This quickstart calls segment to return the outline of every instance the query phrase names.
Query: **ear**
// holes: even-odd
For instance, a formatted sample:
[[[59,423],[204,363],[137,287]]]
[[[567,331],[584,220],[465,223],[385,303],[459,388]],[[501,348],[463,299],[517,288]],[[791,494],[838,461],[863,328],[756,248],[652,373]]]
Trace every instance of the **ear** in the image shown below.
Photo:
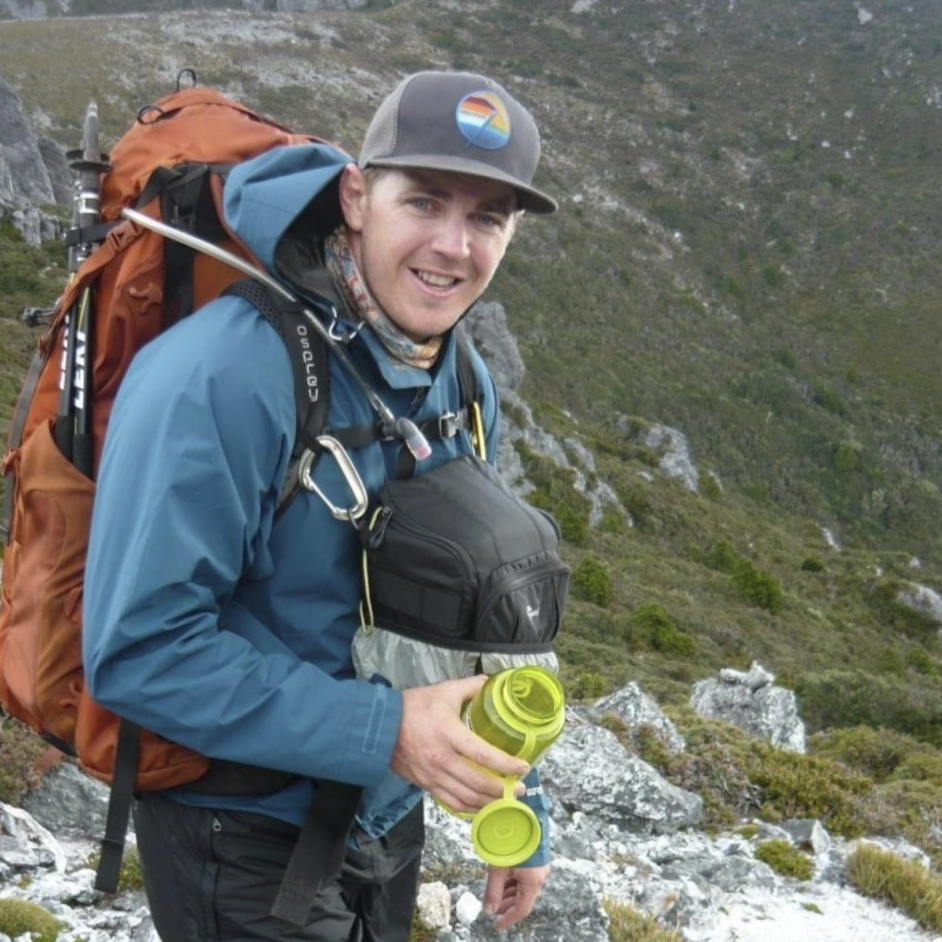
[[[339,180],[339,195],[341,210],[348,229],[353,232],[358,232],[362,230],[368,193],[367,181],[363,172],[354,162],[344,167]]]

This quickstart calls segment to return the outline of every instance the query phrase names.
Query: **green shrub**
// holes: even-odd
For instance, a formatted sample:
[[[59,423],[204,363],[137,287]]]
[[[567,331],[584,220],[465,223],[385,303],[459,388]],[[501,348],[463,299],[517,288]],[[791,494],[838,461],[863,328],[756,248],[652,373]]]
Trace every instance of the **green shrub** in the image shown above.
[[[855,837],[863,832],[862,797],[873,788],[870,779],[838,764],[817,757],[797,754],[778,749],[767,743],[754,742],[745,757],[746,773],[751,783],[759,789],[761,815],[768,820],[787,820],[793,818],[818,818],[831,831],[846,837]]]
[[[614,596],[614,590],[611,576],[607,567],[601,560],[591,554],[581,560],[572,573],[571,588],[575,597],[602,607],[606,607],[612,603]]]
[[[872,780],[833,760],[785,751],[753,738],[729,724],[697,716],[689,707],[668,711],[688,745],[683,753],[666,755],[656,767],[675,785],[700,795],[704,802],[704,825],[728,828],[744,818],[759,816],[774,822],[794,818],[818,818],[832,833],[855,837],[864,831],[864,801],[873,786]]]
[[[713,548],[708,561],[714,568],[727,572],[733,572],[734,569],[740,557],[731,543],[727,540],[720,540]]]
[[[752,563],[741,557],[735,565],[732,575],[734,584],[741,597],[751,604],[775,614],[781,610],[782,604],[782,588],[780,582],[767,573],[754,567]]]
[[[522,442],[516,442],[514,446],[521,458],[525,475],[536,487],[527,497],[530,503],[551,513],[559,526],[563,539],[577,546],[585,546],[590,532],[589,521],[591,502],[585,495],[576,490],[574,483],[574,471],[558,467],[550,460],[542,457],[529,450]]]
[[[33,942],[54,942],[65,925],[52,916],[45,908],[28,901],[8,898],[0,900],[0,933],[14,939],[27,934],[32,937]]]
[[[664,654],[682,657],[689,657],[696,653],[697,646],[694,638],[680,629],[662,606],[656,603],[648,603],[637,608],[630,618],[628,632],[629,643],[634,647],[652,649]]]
[[[761,831],[759,825],[754,823],[747,823],[735,829],[734,833],[748,840],[751,840],[757,837]]]
[[[911,752],[925,747],[912,738],[894,731],[866,726],[857,726],[852,728],[836,729],[810,737],[808,744],[808,750],[810,754],[841,763],[854,770],[866,775],[878,783],[888,780]]]
[[[730,574],[739,595],[752,605],[766,609],[774,614],[781,610],[783,596],[781,584],[774,577],[755,567],[751,561],[738,553],[730,542],[724,539],[717,542],[713,547],[706,560],[709,566]]]
[[[713,501],[717,501],[721,499],[723,495],[723,490],[719,480],[714,473],[709,471],[700,477],[699,481],[700,493],[705,497]]]
[[[877,671],[882,674],[890,674],[899,677],[905,676],[906,670],[902,656],[896,648],[886,646],[880,653],[877,659],[876,666]]]
[[[547,508],[553,514],[559,527],[562,538],[575,546],[582,546],[586,544],[589,532],[588,516],[584,508],[575,506],[570,502],[568,503],[556,503]]]
[[[832,464],[835,470],[841,473],[847,473],[858,470],[861,466],[863,449],[860,443],[853,440],[841,442],[835,446],[832,456]]]
[[[915,647],[908,652],[906,659],[906,664],[918,673],[927,676],[936,676],[939,671],[935,662],[927,652],[922,647]]]
[[[815,403],[830,412],[836,415],[844,415],[847,410],[839,394],[834,388],[827,385],[820,385],[815,390],[812,398]]]
[[[755,850],[755,857],[759,860],[764,862],[772,869],[781,875],[804,881],[810,880],[814,874],[814,863],[809,857],[785,839],[778,839],[761,842]]]
[[[683,942],[683,936],[677,931],[665,928],[652,916],[641,913],[627,904],[607,898],[602,903],[610,921],[608,933],[609,942]]]
[[[893,779],[877,786],[864,802],[862,810],[865,822],[864,833],[906,839],[926,852],[932,859],[936,869],[942,868],[942,783],[937,777],[938,765],[933,770],[928,762],[925,769],[919,769],[920,762],[911,766],[901,767]],[[924,781],[900,776],[923,774],[931,777]]]
[[[817,557],[812,557],[808,556],[803,560],[800,567],[801,571],[815,573],[819,573],[825,571],[825,565],[821,559]]]
[[[669,763],[671,753],[665,741],[654,726],[647,724],[642,724],[629,733],[634,747],[634,751],[642,761],[656,768],[663,768]]]
[[[942,788],[942,754],[933,749],[918,750],[922,744],[917,744],[917,750],[910,752],[899,763],[892,776],[893,780],[906,780],[930,782]]]
[[[579,671],[574,679],[569,681],[566,685],[567,700],[580,700],[593,701],[602,697],[606,690],[606,681],[602,676],[596,673],[587,671]]]

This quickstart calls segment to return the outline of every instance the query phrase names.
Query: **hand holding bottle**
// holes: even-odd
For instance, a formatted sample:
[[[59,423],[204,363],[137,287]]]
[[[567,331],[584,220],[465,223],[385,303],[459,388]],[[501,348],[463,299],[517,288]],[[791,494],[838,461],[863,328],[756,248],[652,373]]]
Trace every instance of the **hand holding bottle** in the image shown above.
[[[461,718],[462,709],[488,681],[485,675],[403,690],[403,713],[398,737],[391,760],[391,769],[400,776],[426,790],[439,802],[460,813],[473,814],[485,805],[504,796],[504,775],[518,780],[529,772],[530,764],[490,744],[470,730]],[[519,783],[514,786],[514,791],[524,787]]]

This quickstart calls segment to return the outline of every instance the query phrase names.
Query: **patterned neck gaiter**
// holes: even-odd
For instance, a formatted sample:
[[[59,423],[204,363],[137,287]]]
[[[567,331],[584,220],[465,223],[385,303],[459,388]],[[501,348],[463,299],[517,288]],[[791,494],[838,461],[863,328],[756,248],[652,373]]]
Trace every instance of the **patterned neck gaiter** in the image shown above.
[[[325,261],[327,269],[335,280],[342,285],[347,301],[351,306],[373,330],[388,351],[393,357],[410,366],[429,370],[435,363],[442,345],[442,337],[436,336],[421,344],[413,341],[401,331],[379,306],[370,293],[358,269],[348,243],[345,228],[341,226],[325,241]]]

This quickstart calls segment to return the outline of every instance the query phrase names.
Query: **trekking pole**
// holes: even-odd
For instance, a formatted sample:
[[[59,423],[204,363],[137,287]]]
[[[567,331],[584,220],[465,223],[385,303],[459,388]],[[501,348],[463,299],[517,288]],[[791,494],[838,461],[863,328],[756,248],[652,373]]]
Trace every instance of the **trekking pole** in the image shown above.
[[[418,460],[426,459],[432,451],[429,443],[417,425],[406,417],[396,417],[375,390],[367,381],[340,342],[313,311],[301,305],[301,311],[305,318],[326,343],[365,394],[371,406],[383,422],[383,432],[403,441],[410,453]],[[223,262],[257,280],[293,304],[300,304],[300,300],[282,284],[266,272],[228,250],[148,216],[132,208],[124,208],[121,215],[135,223]],[[336,316],[333,307],[325,301],[315,305],[330,317]]]
[[[90,430],[93,305],[93,288],[87,285],[66,315],[63,326],[63,350],[60,374],[60,403],[55,428],[55,439],[63,453],[77,468],[88,476],[92,475],[93,453]],[[76,239],[70,246],[68,264],[70,277],[74,277],[84,261],[92,254],[98,241],[88,231],[100,220],[100,177],[110,167],[100,150],[97,104],[93,101],[88,105],[84,123],[82,149],[68,152],[69,163],[75,178],[72,236]]]

